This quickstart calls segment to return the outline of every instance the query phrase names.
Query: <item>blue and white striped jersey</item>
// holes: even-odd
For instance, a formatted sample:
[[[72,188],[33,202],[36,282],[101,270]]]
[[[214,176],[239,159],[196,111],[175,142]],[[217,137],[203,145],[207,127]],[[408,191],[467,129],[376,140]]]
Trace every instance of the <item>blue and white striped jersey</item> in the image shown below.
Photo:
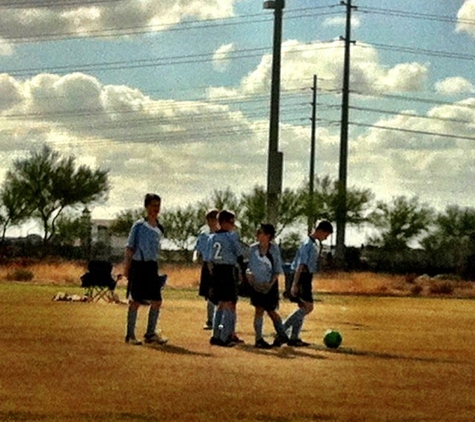
[[[159,223],[158,227],[151,226],[146,220],[142,219],[135,222],[130,231],[127,243],[127,247],[131,248],[134,252],[132,259],[139,261],[158,261],[160,249],[160,243],[164,233],[163,227]]]
[[[243,255],[239,238],[236,232],[223,231],[219,230],[209,236],[207,244],[206,252],[203,259],[214,264],[219,264],[236,265],[238,261],[238,257]]]
[[[273,243],[270,244],[268,255],[261,255],[259,249],[259,243],[255,243],[249,247],[249,257],[248,268],[253,274],[255,282],[260,283],[267,283],[271,281],[275,275],[283,273],[281,255],[279,247]]]
[[[317,263],[320,252],[320,243],[314,239],[309,236],[301,245],[298,250],[294,259],[291,265],[291,268],[294,272],[301,264],[305,265],[310,273],[316,273],[318,269],[318,265]]]

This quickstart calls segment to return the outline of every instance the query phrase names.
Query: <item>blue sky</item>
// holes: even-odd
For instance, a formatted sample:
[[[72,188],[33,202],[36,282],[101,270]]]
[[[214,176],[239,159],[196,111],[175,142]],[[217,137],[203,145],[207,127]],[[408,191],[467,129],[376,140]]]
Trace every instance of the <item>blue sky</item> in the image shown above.
[[[145,191],[156,191],[164,197],[164,209],[182,206],[207,198],[216,189],[232,188],[239,194],[266,182],[270,63],[272,47],[273,14],[257,0],[95,0],[52,2],[48,0],[25,1],[20,9],[13,0],[0,0],[0,123],[1,179],[12,160],[45,143],[92,166],[110,169],[112,188],[107,203],[94,207],[93,216],[100,218],[114,217],[120,210],[139,207]],[[475,80],[473,61],[475,54],[475,0],[428,1],[353,0],[352,56],[350,128],[349,185],[372,189],[377,199],[388,201],[399,195],[415,197],[441,211],[450,205],[473,206],[475,195],[473,188],[475,148]],[[308,176],[311,86],[314,73],[319,77],[318,103],[317,174],[337,178],[343,44],[338,38],[344,34],[344,7],[336,0],[286,0],[283,29],[280,149],[284,152],[284,187],[299,187]]]

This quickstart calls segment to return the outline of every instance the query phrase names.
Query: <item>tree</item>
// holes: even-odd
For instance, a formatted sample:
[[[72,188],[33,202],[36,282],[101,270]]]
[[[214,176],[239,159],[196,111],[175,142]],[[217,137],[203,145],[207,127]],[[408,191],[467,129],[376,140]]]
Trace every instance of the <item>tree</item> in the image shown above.
[[[23,202],[23,195],[19,191],[12,190],[10,186],[6,186],[5,181],[0,195],[0,199],[2,206],[0,215],[1,237],[1,243],[4,244],[6,232],[10,226],[19,224],[28,219],[32,211],[30,204]]]
[[[131,228],[134,222],[144,217],[144,211],[141,207],[140,209],[133,209],[121,211],[116,217],[112,223],[109,229],[112,234],[119,236],[128,236]]]
[[[407,249],[409,242],[415,240],[428,230],[432,221],[433,215],[433,210],[420,203],[417,197],[408,200],[405,196],[400,196],[395,198],[391,204],[389,204],[379,201],[370,218],[373,225],[380,230],[380,234],[370,238],[370,242],[387,250],[396,251]]]
[[[200,229],[203,224],[203,220],[200,216],[200,208],[189,204],[189,206],[165,212],[161,216],[160,220],[164,227],[165,231],[165,238],[180,249],[184,254],[186,259],[189,257],[189,251],[196,238]]]
[[[267,222],[266,211],[266,190],[261,186],[255,186],[249,194],[243,194],[240,199],[228,189],[225,191],[216,191],[211,203],[214,204],[210,208],[235,210],[240,226],[239,231],[241,239],[247,243],[252,243],[255,239],[255,234],[259,224]],[[279,215],[279,220],[276,229],[276,235],[280,234],[284,228],[293,223],[298,219],[301,213],[299,211],[301,207],[299,194],[289,189],[285,189],[278,199]]]
[[[256,185],[251,193],[242,195],[240,205],[239,221],[241,225],[239,230],[241,239],[247,243],[253,243],[255,239],[256,230],[259,224],[266,221],[266,192],[264,188]]]
[[[198,206],[202,215],[202,220],[204,220],[204,217],[208,210],[213,209],[223,210],[225,209],[234,212],[238,212],[240,205],[240,201],[235,193],[230,190],[232,189],[228,188],[225,190],[215,190],[210,198],[207,199],[198,203]]]
[[[434,224],[434,229],[426,238],[422,239],[421,243],[431,260],[434,266],[449,269],[454,269],[458,274],[470,277],[475,277],[474,269],[475,247],[475,208],[464,208],[457,206],[448,206],[444,213],[439,213],[435,219]]]
[[[312,210],[308,208],[308,204],[310,204],[308,184],[300,189],[301,204],[307,204],[301,208],[302,216],[309,216],[313,222],[324,219],[331,221],[336,221],[336,212],[339,198],[338,193],[338,181],[334,180],[327,176],[321,178],[316,176],[314,186],[315,186],[312,204],[313,204]],[[346,195],[346,203],[347,215],[346,220],[347,224],[353,225],[357,226],[368,221],[369,208],[374,198],[374,194],[368,189],[361,189],[354,187],[348,187]]]
[[[241,239],[248,244],[253,243],[256,239],[256,231],[261,223],[267,223],[266,192],[264,188],[260,186],[256,186],[250,194],[242,194],[240,205],[239,222],[242,224],[239,230]],[[300,197],[298,193],[286,188],[278,197],[277,202],[279,219],[276,225],[276,237],[281,235],[283,230],[300,219]]]
[[[21,204],[29,211],[30,217],[40,220],[44,235],[43,240],[46,245],[56,231],[56,221],[66,207],[73,208],[78,205],[86,205],[104,198],[109,190],[108,177],[108,171],[100,170],[92,170],[85,165],[77,166],[74,157],[63,157],[57,152],[45,145],[40,151],[32,152],[28,158],[18,159],[13,162],[13,169],[7,172],[4,184],[4,188],[18,195],[21,199]]]
[[[54,243],[61,246],[62,245],[73,246],[79,238],[80,240],[84,233],[83,222],[82,217],[63,213],[57,220],[56,228],[56,232],[54,238]]]

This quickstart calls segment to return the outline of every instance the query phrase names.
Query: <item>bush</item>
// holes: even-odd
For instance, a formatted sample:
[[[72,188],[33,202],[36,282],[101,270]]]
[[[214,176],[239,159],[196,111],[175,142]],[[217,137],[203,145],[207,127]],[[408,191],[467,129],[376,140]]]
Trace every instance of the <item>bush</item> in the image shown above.
[[[9,281],[31,281],[34,277],[34,276],[33,272],[27,269],[19,268],[21,269],[17,269],[12,272],[7,273],[6,278]]]
[[[447,281],[446,282],[442,282],[433,284],[430,288],[430,292],[434,294],[446,294],[444,295],[452,294],[454,290],[454,287],[453,282]]]
[[[411,289],[411,294],[414,296],[416,296],[422,293],[423,287],[419,285],[415,284],[416,285],[413,285]]]

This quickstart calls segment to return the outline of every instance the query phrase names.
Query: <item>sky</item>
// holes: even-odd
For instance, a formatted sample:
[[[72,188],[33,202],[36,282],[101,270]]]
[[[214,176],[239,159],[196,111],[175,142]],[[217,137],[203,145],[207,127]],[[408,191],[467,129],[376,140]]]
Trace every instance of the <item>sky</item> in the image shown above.
[[[92,208],[93,218],[113,218],[122,210],[139,208],[147,191],[161,194],[165,211],[210,198],[214,191],[230,188],[239,195],[257,186],[266,186],[274,12],[263,8],[263,1],[251,0],[0,0],[0,183],[14,159],[21,158],[47,144],[62,154],[75,156],[78,163],[109,170],[111,188],[107,201]],[[475,202],[475,130],[475,0],[353,0],[349,127],[348,187],[371,189],[377,200],[389,202],[401,194],[442,211],[448,206],[472,207]],[[337,178],[339,169],[340,130],[345,8],[338,0],[286,0],[283,18],[279,149],[284,155],[283,187],[294,189],[308,181],[309,173],[313,75],[317,75],[316,175]]]

